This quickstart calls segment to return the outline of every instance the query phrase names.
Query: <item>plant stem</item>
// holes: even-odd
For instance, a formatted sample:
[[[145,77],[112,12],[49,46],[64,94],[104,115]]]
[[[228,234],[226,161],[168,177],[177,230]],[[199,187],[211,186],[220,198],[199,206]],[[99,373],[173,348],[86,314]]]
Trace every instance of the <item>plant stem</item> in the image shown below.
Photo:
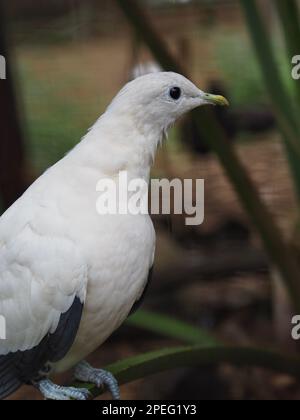
[[[254,366],[274,370],[274,371],[300,377],[300,358],[294,358],[269,350],[239,347],[215,346],[196,346],[192,347],[185,347],[166,349],[144,354],[120,361],[105,368],[113,374],[114,374],[120,385],[132,382],[150,375],[173,369],[185,367],[196,367],[226,363],[231,363],[237,366]],[[103,391],[90,384],[83,385],[92,393],[94,399],[103,393]],[[81,388],[83,384],[77,383],[74,385]]]
[[[293,57],[300,54],[300,30],[299,11],[297,3],[295,0],[274,0],[277,8],[278,14],[282,24],[282,29],[284,34],[286,46],[288,54],[289,63],[291,63]],[[300,85],[298,81],[294,81],[293,87],[295,91],[299,107],[300,101]]]
[[[292,100],[289,96],[285,88],[275,59],[270,41],[258,8],[256,0],[240,0],[246,19],[251,36],[258,58],[266,86],[270,95],[283,137],[284,138],[288,156],[294,177],[295,188],[300,202],[300,167],[299,163],[300,159],[299,153],[300,143],[300,126],[299,119],[292,104]],[[286,0],[280,2],[285,4]]]

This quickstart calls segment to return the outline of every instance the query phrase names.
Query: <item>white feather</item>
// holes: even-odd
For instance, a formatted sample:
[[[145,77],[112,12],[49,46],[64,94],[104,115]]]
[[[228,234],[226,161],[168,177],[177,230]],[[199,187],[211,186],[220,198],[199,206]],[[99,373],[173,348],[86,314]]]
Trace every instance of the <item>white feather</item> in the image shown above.
[[[120,171],[127,171],[130,178],[142,178],[148,181],[155,152],[165,130],[174,120],[185,112],[201,104],[200,96],[202,92],[186,79],[173,73],[159,73],[142,77],[128,84],[116,98],[106,112],[96,123],[81,142],[64,158],[42,175],[0,219],[0,314],[7,318],[7,340],[0,341],[0,355],[19,350],[30,349],[37,345],[47,333],[55,331],[61,314],[69,309],[76,295],[85,302],[82,320],[74,345],[64,360],[56,366],[55,370],[64,370],[76,363],[98,347],[126,318],[133,304],[141,294],[154,259],[155,233],[149,215],[130,215],[100,216],[96,211],[96,185],[102,177],[115,179]],[[176,103],[168,96],[169,88],[179,84],[183,92],[181,100]]]

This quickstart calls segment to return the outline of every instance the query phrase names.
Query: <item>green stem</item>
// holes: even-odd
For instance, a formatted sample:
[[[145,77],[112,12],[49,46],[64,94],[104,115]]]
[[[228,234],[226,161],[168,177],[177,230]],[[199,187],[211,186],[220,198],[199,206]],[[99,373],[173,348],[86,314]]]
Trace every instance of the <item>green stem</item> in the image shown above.
[[[289,160],[294,177],[296,192],[300,201],[300,177],[299,152],[300,144],[299,140],[300,134],[300,128],[299,119],[292,104],[292,100],[287,93],[281,78],[273,52],[269,37],[258,8],[256,0],[240,0],[248,25],[251,36],[258,58],[266,86],[270,95],[285,143]],[[285,4],[286,0],[280,2]]]
[[[288,54],[289,63],[291,63],[293,57],[300,54],[300,30],[299,11],[297,3],[295,0],[275,0],[279,18],[282,24],[282,28],[285,39],[286,46]],[[297,97],[298,102],[300,103],[300,85],[298,81],[294,81],[293,87]]]
[[[150,375],[155,374],[169,370],[185,367],[196,367],[226,363],[231,363],[237,366],[254,366],[273,370],[278,372],[300,377],[300,358],[294,358],[269,350],[239,347],[215,346],[196,346],[192,347],[185,347],[166,349],[144,354],[120,361],[105,368],[113,374],[114,374],[120,385],[132,382]],[[102,394],[102,390],[90,384],[84,384],[86,388],[90,390],[94,398]],[[82,387],[83,384],[76,383],[75,386]]]
[[[155,57],[156,59],[166,71],[173,71],[184,74],[184,70],[170,51],[167,45],[158,32],[152,25],[149,25],[149,20],[143,8],[134,0],[116,0],[119,6],[120,7],[137,34],[145,43],[151,51],[155,51]]]

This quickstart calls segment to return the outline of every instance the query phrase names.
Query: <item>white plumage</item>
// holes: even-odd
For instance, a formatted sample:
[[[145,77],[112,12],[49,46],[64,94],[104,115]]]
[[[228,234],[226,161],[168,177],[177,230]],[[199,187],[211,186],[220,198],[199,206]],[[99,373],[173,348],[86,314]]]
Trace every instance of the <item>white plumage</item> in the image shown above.
[[[141,296],[154,260],[155,244],[155,233],[149,215],[113,215],[101,216],[96,212],[97,182],[103,178],[117,179],[119,171],[127,171],[129,178],[142,178],[149,182],[150,168],[158,145],[169,126],[182,114],[197,106],[207,103],[217,103],[219,99],[205,94],[182,76],[172,73],[158,73],[141,77],[129,83],[118,95],[107,110],[78,145],[64,158],[44,173],[0,219],[0,314],[6,318],[7,339],[0,341],[0,396],[1,392],[1,356],[3,362],[14,353],[36,348],[47,335],[56,333],[62,315],[70,309],[76,297],[84,304],[80,325],[76,335],[72,339],[61,360],[52,362],[53,371],[61,371],[72,367],[97,348],[125,320],[133,305]],[[180,88],[180,98],[173,99],[169,92],[173,87]]]

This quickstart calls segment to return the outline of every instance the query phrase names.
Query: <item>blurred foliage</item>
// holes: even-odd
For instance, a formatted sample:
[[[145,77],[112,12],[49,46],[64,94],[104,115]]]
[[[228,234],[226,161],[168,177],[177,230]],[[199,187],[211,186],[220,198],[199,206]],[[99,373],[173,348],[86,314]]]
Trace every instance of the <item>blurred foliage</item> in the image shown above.
[[[89,106],[87,109],[85,100],[76,99],[72,96],[64,95],[62,101],[62,92],[66,91],[72,91],[76,92],[80,84],[79,73],[72,74],[60,79],[55,79],[55,90],[52,83],[45,83],[39,76],[38,72],[33,68],[28,59],[27,63],[22,65],[19,69],[19,73],[23,92],[24,104],[26,109],[27,121],[28,142],[26,143],[27,153],[34,170],[39,173],[55,163],[59,160],[71,149],[79,142],[81,137],[85,135],[87,127],[91,125],[94,117],[92,115],[98,116],[103,108],[101,104],[101,97],[95,97],[95,102],[89,101]],[[35,57],[34,62],[44,58],[45,54],[43,49],[37,49],[34,51]]]
[[[127,324],[139,328],[161,335],[187,343],[193,344],[212,345],[217,344],[217,340],[213,338],[210,334],[198,328],[192,326],[179,320],[160,314],[144,310],[139,311],[127,320]]]
[[[295,188],[300,199],[300,142],[299,140],[300,136],[299,109],[299,105],[293,101],[293,97],[287,89],[283,82],[282,77],[277,65],[274,50],[268,36],[268,34],[259,10],[256,0],[250,3],[246,0],[240,0],[243,8],[248,25],[250,33],[264,80],[265,86],[272,101],[273,106],[279,125],[286,148],[289,161],[294,180]],[[290,80],[293,82],[291,75]]]
[[[299,54],[300,36],[300,18],[297,1],[295,0],[287,0],[283,1],[279,0],[275,0],[279,18],[281,22],[281,27],[284,37],[286,46],[287,54],[287,60],[289,64],[291,59],[291,58]],[[300,85],[296,80],[295,82],[290,76],[289,79],[292,83],[292,93],[294,97],[298,102],[298,106],[299,108],[300,94]]]
[[[262,76],[260,67],[256,59],[255,53],[247,38],[242,34],[238,37],[234,34],[225,34],[216,36],[215,60],[222,72],[223,78],[230,93],[230,98],[232,105],[240,106],[241,105],[253,105],[270,103],[270,98],[266,90],[266,87]],[[277,65],[280,70],[285,87],[292,93],[293,87],[290,71],[290,66],[287,62],[285,52],[279,39],[274,36],[274,43],[276,54],[276,59]]]

